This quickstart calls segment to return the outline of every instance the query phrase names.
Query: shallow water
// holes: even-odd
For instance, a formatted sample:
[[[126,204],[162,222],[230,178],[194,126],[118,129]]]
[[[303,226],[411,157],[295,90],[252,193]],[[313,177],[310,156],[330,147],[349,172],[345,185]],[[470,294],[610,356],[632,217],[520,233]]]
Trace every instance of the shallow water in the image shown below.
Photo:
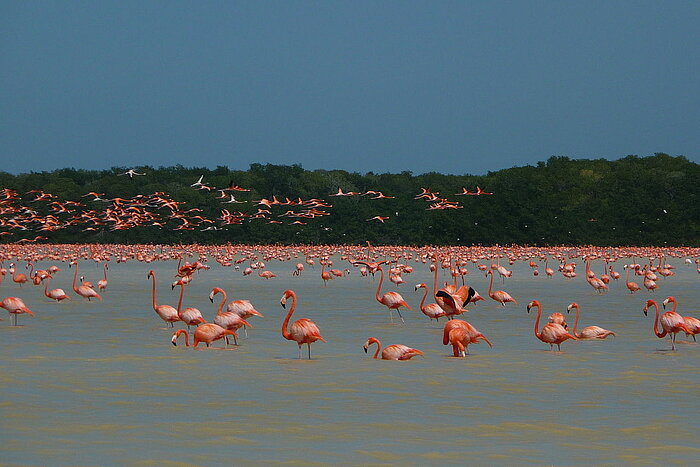
[[[158,271],[158,303],[177,304],[178,290],[169,289],[175,264],[112,263],[104,302],[87,302],[70,293],[72,276],[66,265],[50,286],[65,289],[74,300],[49,303],[37,286],[13,284],[8,276],[0,288],[0,297],[20,296],[37,317],[19,316],[19,327],[11,327],[6,314],[0,328],[3,350],[0,365],[1,462],[12,464],[121,464],[146,465],[235,463],[296,464],[542,464],[571,465],[597,463],[689,464],[699,459],[697,403],[700,347],[679,335],[678,351],[670,352],[670,341],[652,335],[653,314],[645,318],[641,310],[647,298],[677,297],[679,313],[700,317],[700,274],[677,259],[669,262],[677,267],[675,277],[660,280],[657,292],[629,294],[622,280],[610,284],[610,293],[598,296],[583,279],[583,268],[576,279],[534,277],[525,263],[513,264],[514,276],[493,288],[506,290],[519,301],[504,308],[492,300],[478,303],[464,317],[494,342],[493,350],[484,344],[470,346],[471,355],[463,359],[451,358],[451,347],[442,346],[442,327],[417,311],[422,292],[412,289],[417,282],[433,283],[426,266],[417,262],[401,287],[385,282],[382,292],[397,289],[415,310],[403,312],[406,324],[389,324],[389,313],[373,299],[378,279],[360,277],[356,271],[323,287],[319,269],[308,268],[299,278],[290,276],[294,263],[271,262],[266,266],[280,277],[266,280],[216,265],[198,275],[185,293],[184,306],[198,307],[210,321],[217,307],[207,299],[212,287],[220,286],[234,298],[248,298],[265,317],[249,319],[254,328],[235,346],[196,350],[170,344],[171,334],[151,308],[149,268]],[[535,316],[524,308],[533,298],[543,302],[543,318],[575,301],[581,305],[581,327],[595,324],[619,333],[603,341],[564,342],[561,352],[552,352],[532,334]],[[280,329],[285,313],[278,301],[286,288],[293,288],[300,298],[295,318],[306,317],[315,320],[327,342],[312,344],[312,360],[297,360],[297,344],[282,339]],[[372,360],[361,348],[370,335],[387,344],[400,343],[423,350],[425,355],[406,362]],[[489,281],[472,267],[468,282],[486,297]],[[95,284],[102,274],[97,266],[84,261],[80,270]]]

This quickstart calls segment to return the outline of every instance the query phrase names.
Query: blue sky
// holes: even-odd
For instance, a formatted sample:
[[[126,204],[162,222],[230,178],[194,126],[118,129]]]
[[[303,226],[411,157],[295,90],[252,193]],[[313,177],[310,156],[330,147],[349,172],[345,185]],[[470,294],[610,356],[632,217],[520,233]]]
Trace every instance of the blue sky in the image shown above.
[[[142,165],[226,166],[245,170],[250,163],[302,164],[305,168],[384,172],[410,171],[478,174],[564,155],[574,158],[610,158],[666,152],[700,162],[700,2],[617,1],[613,2],[349,1],[181,2],[135,1],[3,1],[0,10],[0,169],[14,173],[69,167],[96,169]]]

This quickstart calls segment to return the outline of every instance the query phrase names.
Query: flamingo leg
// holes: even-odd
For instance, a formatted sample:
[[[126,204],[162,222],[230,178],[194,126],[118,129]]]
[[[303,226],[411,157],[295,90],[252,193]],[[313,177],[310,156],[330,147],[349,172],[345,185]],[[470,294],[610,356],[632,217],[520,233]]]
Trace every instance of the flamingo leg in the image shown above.
[[[393,320],[393,314],[391,309],[389,309],[390,314],[390,318],[392,325],[394,321]]]
[[[396,308],[398,309],[396,310],[398,314],[401,319],[402,323],[406,323],[405,322],[400,312],[400,309]]]
[[[233,336],[234,340],[234,345],[238,345],[237,340],[237,339],[236,335]]]
[[[310,343],[307,343],[308,353],[308,357],[309,361],[311,359],[310,352]]]
[[[298,344],[298,358],[301,359],[302,357],[302,349],[301,351],[302,344]]]
[[[247,328],[245,325],[243,326],[245,338],[247,338],[248,337],[247,332]]]

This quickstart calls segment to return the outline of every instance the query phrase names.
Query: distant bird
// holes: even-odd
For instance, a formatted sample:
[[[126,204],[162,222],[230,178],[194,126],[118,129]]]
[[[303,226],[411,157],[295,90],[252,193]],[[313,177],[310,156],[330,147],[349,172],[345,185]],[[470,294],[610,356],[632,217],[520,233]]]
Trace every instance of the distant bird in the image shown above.
[[[203,182],[203,174],[199,177],[198,181],[190,185],[192,187],[200,187],[204,185],[202,182]]]
[[[389,217],[375,216],[369,219],[366,219],[366,221],[370,221],[375,220],[379,221],[382,223],[383,223],[390,218]]]
[[[246,201],[240,201],[236,200],[233,194],[230,195],[230,200],[222,202],[222,203],[227,204],[242,204],[248,202]]]
[[[121,174],[117,174],[117,176],[121,176],[128,175],[132,180],[134,176],[144,176],[147,174],[145,173],[138,173],[133,169],[131,169]]]

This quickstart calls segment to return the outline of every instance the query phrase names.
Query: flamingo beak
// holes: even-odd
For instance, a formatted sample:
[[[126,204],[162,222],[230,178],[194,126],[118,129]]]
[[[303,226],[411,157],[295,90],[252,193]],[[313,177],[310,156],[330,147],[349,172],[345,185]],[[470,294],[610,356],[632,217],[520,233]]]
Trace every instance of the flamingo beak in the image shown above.
[[[643,309],[644,315],[647,316],[648,316],[647,313],[647,308],[646,305]]]
[[[364,352],[366,353],[368,352],[368,348],[365,344],[365,346],[363,346]]]

